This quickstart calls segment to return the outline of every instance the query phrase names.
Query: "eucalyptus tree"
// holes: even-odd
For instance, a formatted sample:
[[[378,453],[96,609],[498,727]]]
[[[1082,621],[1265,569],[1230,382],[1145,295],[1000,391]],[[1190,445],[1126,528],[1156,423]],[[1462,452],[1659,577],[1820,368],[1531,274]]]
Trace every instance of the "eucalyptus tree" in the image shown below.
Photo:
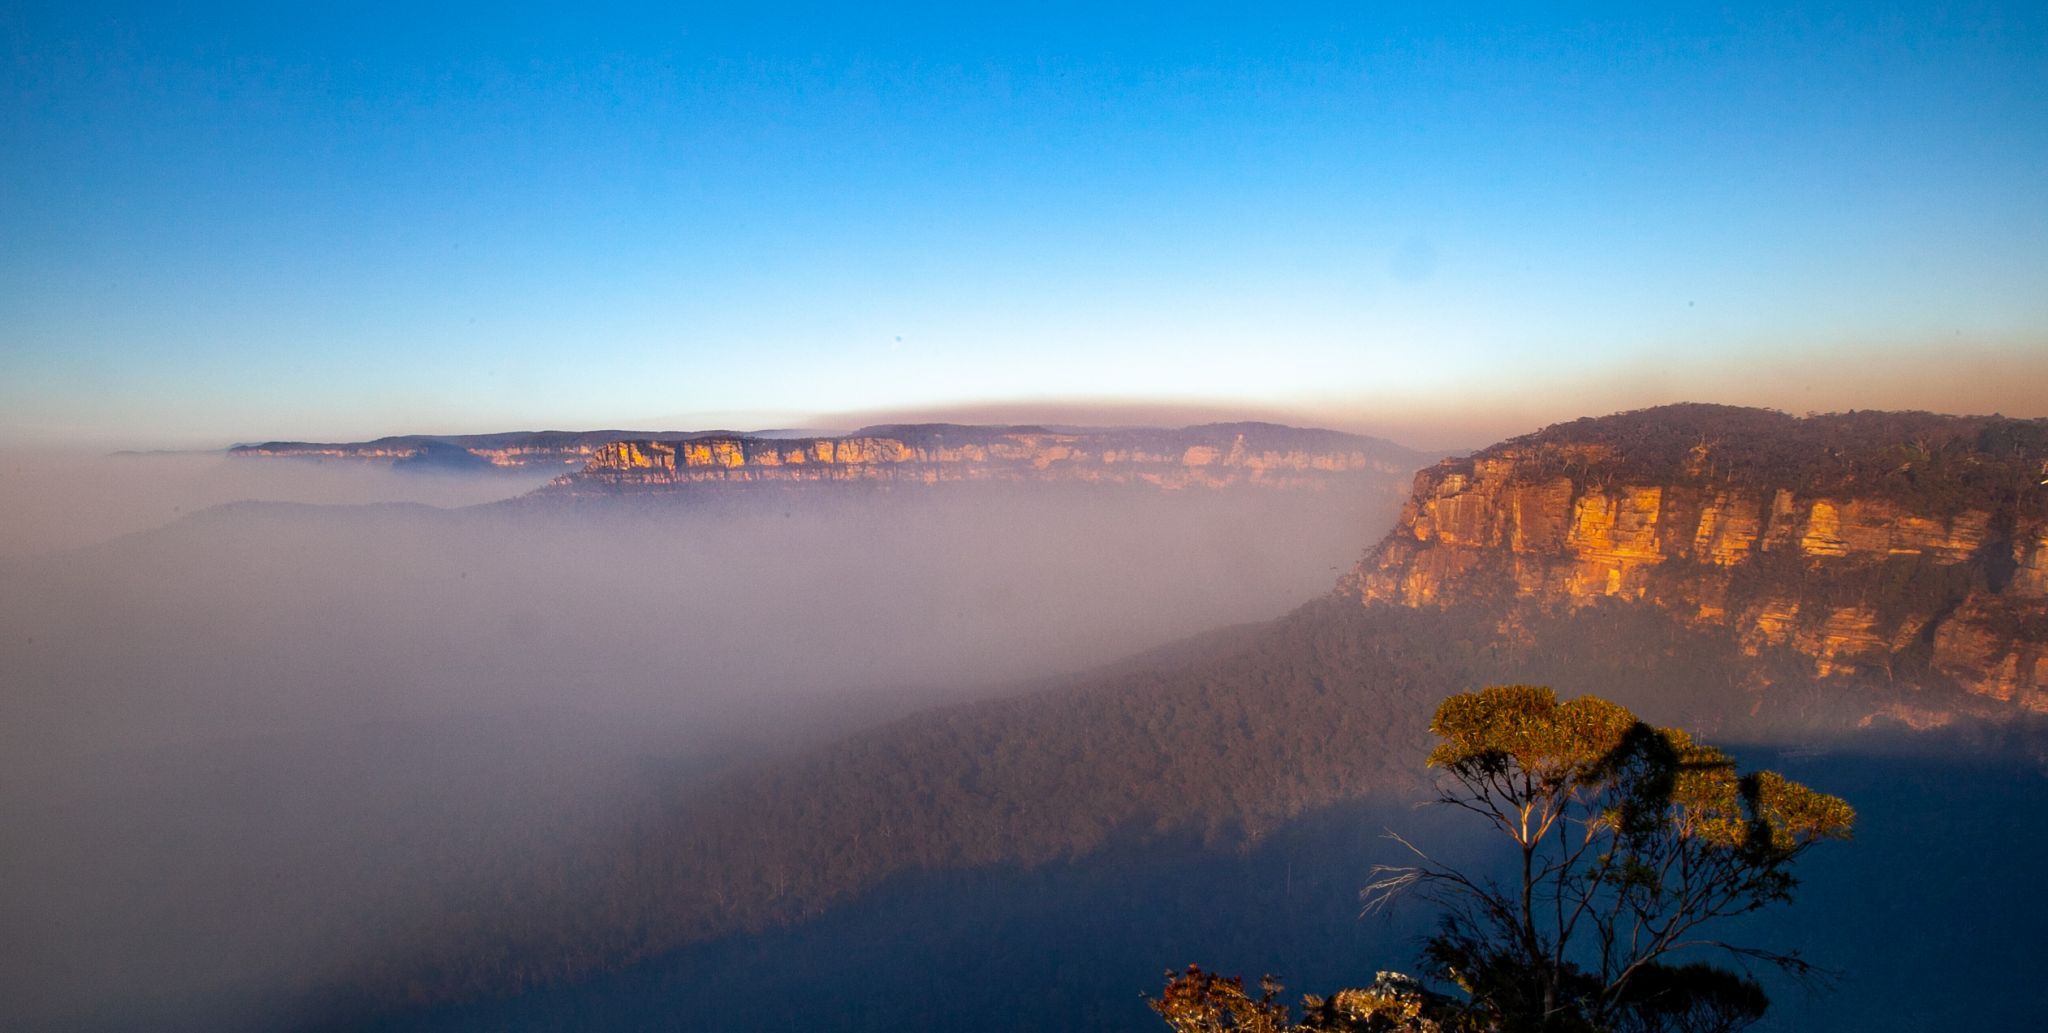
[[[1761,1017],[1769,1001],[1751,971],[1759,965],[1802,975],[1814,971],[1798,954],[1724,940],[1725,920],[1789,901],[1797,884],[1793,866],[1815,844],[1849,838],[1855,815],[1848,803],[1768,771],[1742,773],[1727,754],[1677,729],[1651,727],[1618,704],[1587,695],[1563,703],[1545,686],[1507,685],[1452,696],[1439,707],[1430,728],[1440,738],[1427,763],[1440,773],[1438,802],[1475,814],[1514,848],[1503,871],[1471,872],[1438,862],[1418,849],[1413,864],[1378,868],[1364,894],[1367,909],[1383,907],[1402,894],[1418,894],[1443,910],[1424,952],[1425,973],[1462,990],[1478,1027],[1508,1031],[1723,1031],[1741,1029]]]
[[[1238,981],[1193,969],[1173,977],[1153,1007],[1180,1033],[1232,1030],[1299,1033],[1733,1033],[1761,1019],[1770,1001],[1753,973],[1760,966],[1807,976],[1814,969],[1796,954],[1723,939],[1726,920],[1790,901],[1796,885],[1793,866],[1811,847],[1849,837],[1856,816],[1847,802],[1767,771],[1743,773],[1727,754],[1677,729],[1652,727],[1618,704],[1587,695],[1563,703],[1547,687],[1508,684],[1452,696],[1439,706],[1430,727],[1440,740],[1426,762],[1439,773],[1438,802],[1474,814],[1511,847],[1499,865],[1464,869],[1440,862],[1405,840],[1415,862],[1376,868],[1363,896],[1368,911],[1416,896],[1441,908],[1438,926],[1423,948],[1421,979],[1385,971],[1369,986],[1305,1000],[1305,1015],[1295,1024],[1269,978],[1253,998]]]

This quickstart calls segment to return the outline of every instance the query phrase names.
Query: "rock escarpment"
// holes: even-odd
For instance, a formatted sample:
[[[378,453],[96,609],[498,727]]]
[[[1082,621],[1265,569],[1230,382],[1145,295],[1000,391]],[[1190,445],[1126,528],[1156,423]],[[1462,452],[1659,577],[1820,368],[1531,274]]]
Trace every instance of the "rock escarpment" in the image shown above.
[[[1343,479],[1401,472],[1415,454],[1385,442],[1356,435],[1255,423],[1205,425],[1174,430],[1053,430],[1036,427],[983,427],[934,424],[874,427],[837,437],[788,438],[712,435],[674,441],[624,440],[601,446],[582,470],[558,479],[549,489],[560,494],[668,491],[698,485],[827,482],[930,484],[953,482],[1049,482],[1143,486],[1162,489],[1215,488],[1243,485],[1316,490]]]
[[[380,463],[401,467],[537,469],[573,467],[549,488],[553,494],[609,494],[668,490],[689,485],[818,482],[1074,482],[1178,488],[1257,484],[1270,487],[1318,488],[1351,474],[1404,475],[1427,457],[1384,440],[1332,431],[1295,428],[1265,423],[1229,423],[1174,429],[1052,429],[1028,426],[896,425],[870,427],[845,435],[799,437],[729,432],[545,431],[439,437],[401,436],[356,443],[273,442],[235,446],[230,455]]]
[[[1945,417],[1919,413],[1855,413],[1798,419],[1778,413],[1707,406],[1675,406],[1555,426],[1422,471],[1396,528],[1340,586],[1369,605],[1441,608],[1472,604],[1488,608],[1510,634],[1524,617],[1614,605],[1653,606],[1690,625],[1726,634],[1748,656],[1790,650],[1821,679],[1872,680],[1924,689],[1955,689],[2030,711],[2048,708],[2048,421]]]
[[[607,444],[626,439],[677,441],[699,435],[691,433],[603,430],[595,431],[544,431],[442,436],[406,435],[352,443],[280,441],[238,445],[228,450],[231,456],[243,458],[285,458],[375,463],[423,467],[485,466],[508,469],[539,469],[581,466]]]

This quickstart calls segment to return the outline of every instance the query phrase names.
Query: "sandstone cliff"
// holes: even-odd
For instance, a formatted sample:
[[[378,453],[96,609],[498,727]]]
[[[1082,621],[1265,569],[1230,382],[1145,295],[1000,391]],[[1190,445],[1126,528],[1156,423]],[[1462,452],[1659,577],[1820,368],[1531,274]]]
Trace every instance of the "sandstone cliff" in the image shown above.
[[[1748,656],[1790,650],[1819,678],[1962,691],[2029,710],[2048,711],[2048,422],[1866,412],[1805,418],[1713,406],[1674,406],[1553,427],[1422,471],[1396,528],[1339,586],[1368,605],[1439,608],[1472,604],[1496,613],[1509,634],[1528,616],[1616,605],[1658,608],[1686,624],[1726,635]],[[1935,711],[1900,714],[1912,720],[1940,720]]]
[[[352,443],[280,441],[238,445],[229,450],[230,456],[250,458],[286,458],[414,465],[423,467],[485,465],[506,469],[579,467],[607,444],[626,439],[675,441],[697,436],[691,433],[603,430],[595,431],[544,431],[442,436],[406,435]]]
[[[601,446],[581,470],[558,479],[549,489],[560,494],[666,491],[694,485],[817,482],[932,484],[948,482],[1053,482],[1142,486],[1162,489],[1213,488],[1247,485],[1292,489],[1318,489],[1345,478],[1406,472],[1415,454],[1375,439],[1334,432],[1251,423],[1210,425],[1173,430],[1051,430],[1042,428],[923,425],[875,427],[838,437],[784,438],[714,435],[681,440],[623,440]]]

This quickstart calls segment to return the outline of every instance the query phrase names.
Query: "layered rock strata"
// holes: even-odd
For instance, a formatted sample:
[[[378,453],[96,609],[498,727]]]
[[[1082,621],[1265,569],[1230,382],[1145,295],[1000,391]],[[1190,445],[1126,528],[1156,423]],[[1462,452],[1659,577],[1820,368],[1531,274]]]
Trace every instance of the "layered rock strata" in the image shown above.
[[[1160,489],[1217,488],[1238,485],[1316,489],[1356,475],[1401,473],[1413,454],[1371,438],[1263,424],[1219,424],[1173,430],[1058,431],[1032,427],[973,427],[946,425],[879,427],[840,437],[778,438],[720,435],[678,441],[626,440],[603,445],[580,471],[557,479],[550,489],[561,493],[668,491],[695,485],[821,482],[932,484],[951,482],[1058,482],[1147,486]]]
[[[581,432],[545,431],[443,436],[405,435],[352,443],[278,441],[234,446],[229,451],[230,456],[250,458],[285,458],[395,464],[429,464],[465,457],[481,464],[510,469],[580,467],[608,443],[625,439],[675,441],[697,436],[693,433],[606,430]]]
[[[1367,604],[1428,608],[1474,603],[1498,608],[1505,628],[1530,609],[1547,613],[1616,604],[1657,607],[1689,625],[1723,631],[1749,656],[1783,648],[1803,656],[1817,678],[1869,678],[1955,688],[2032,711],[2048,711],[2048,421],[1937,417],[1924,414],[1854,414],[1806,418],[1705,406],[1680,406],[1558,426],[1422,471],[1395,530],[1365,557],[1341,587]]]

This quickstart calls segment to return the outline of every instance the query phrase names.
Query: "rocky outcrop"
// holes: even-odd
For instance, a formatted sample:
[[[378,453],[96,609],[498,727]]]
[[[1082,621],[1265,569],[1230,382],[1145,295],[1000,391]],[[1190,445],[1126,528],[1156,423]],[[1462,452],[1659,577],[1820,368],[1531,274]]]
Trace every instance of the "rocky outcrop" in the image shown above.
[[[688,433],[607,430],[578,432],[546,431],[440,436],[406,435],[353,443],[329,443],[282,441],[238,445],[228,450],[231,456],[246,458],[283,458],[423,466],[451,466],[451,458],[465,458],[476,465],[508,469],[580,467],[608,443],[628,439],[674,441],[697,436]]]
[[[956,481],[1059,482],[1135,485],[1172,489],[1254,484],[1268,487],[1316,489],[1353,475],[1404,476],[1428,457],[1383,440],[1350,434],[1261,423],[1233,423],[1176,429],[1061,430],[1027,427],[932,424],[877,426],[838,436],[789,437],[721,432],[550,431],[438,437],[403,436],[358,443],[271,442],[233,447],[230,455],[363,462],[419,469],[495,468],[522,469],[573,468],[545,490],[556,495],[665,491],[692,485],[821,482],[894,482],[931,484]]]
[[[1217,424],[1173,430],[1056,431],[1042,428],[920,425],[871,428],[840,437],[785,438],[715,435],[675,441],[625,440],[601,446],[581,470],[557,479],[549,490],[560,494],[671,491],[692,486],[820,482],[931,484],[954,482],[1054,482],[1140,486],[1161,489],[1217,488],[1241,485],[1318,490],[1346,477],[1401,473],[1414,454],[1384,442],[1353,435],[1264,424]]]
[[[1804,658],[1817,678],[1860,678],[1955,688],[2025,709],[2048,712],[2048,452],[2048,422],[1903,414],[1854,414],[1806,418],[1705,406],[1679,406],[1554,427],[1421,472],[1396,529],[1363,560],[1341,587],[1367,604],[1425,608],[1472,604],[1497,608],[1505,628],[1521,614],[1621,605],[1656,607],[1696,627],[1724,632],[1749,656],[1786,649]]]

